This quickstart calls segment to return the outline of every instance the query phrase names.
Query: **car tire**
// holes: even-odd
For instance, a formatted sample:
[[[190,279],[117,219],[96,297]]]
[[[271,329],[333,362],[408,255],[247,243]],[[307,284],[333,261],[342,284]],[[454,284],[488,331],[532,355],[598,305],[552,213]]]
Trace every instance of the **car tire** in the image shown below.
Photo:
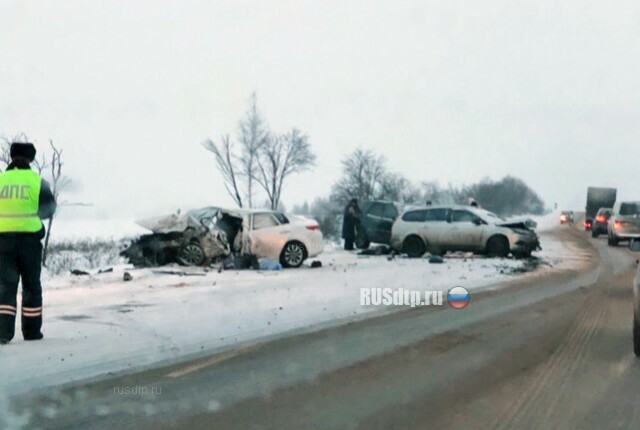
[[[600,235],[599,234],[596,230],[592,230],[591,234],[592,238],[596,238]]]
[[[486,252],[488,256],[493,257],[500,257],[502,258],[507,257],[510,251],[509,247],[509,243],[507,238],[503,236],[492,236],[488,241],[486,247]]]
[[[307,257],[307,251],[305,247],[301,242],[297,241],[292,241],[285,244],[280,256],[280,262],[283,267],[292,268],[296,268],[301,266],[304,261]]]
[[[423,240],[419,237],[414,235],[406,238],[403,243],[403,252],[407,254],[411,258],[420,258],[425,254],[426,250],[426,246]]]
[[[634,353],[636,357],[640,358],[640,322],[637,318],[635,314],[634,313],[633,324],[633,345]]]
[[[615,237],[610,235],[609,237],[608,235],[608,245],[613,247],[618,246],[619,242],[619,239]]]
[[[178,251],[177,258],[178,263],[185,266],[199,266],[203,264],[206,259],[206,254],[204,250],[201,245],[195,242],[192,242],[185,245]]]

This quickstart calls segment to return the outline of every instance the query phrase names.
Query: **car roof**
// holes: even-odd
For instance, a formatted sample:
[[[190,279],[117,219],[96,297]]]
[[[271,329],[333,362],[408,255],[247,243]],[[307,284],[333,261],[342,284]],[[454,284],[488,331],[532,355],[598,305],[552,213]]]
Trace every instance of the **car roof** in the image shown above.
[[[468,205],[421,205],[415,206],[411,205],[413,206],[408,206],[405,210],[405,212],[412,210],[436,209],[458,209],[469,210],[473,211],[474,210],[478,210],[479,208]]]

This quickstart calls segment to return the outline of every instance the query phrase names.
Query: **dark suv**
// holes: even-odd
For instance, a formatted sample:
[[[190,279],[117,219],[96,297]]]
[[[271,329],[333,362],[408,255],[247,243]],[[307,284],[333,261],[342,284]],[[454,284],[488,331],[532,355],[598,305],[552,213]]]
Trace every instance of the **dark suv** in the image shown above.
[[[360,204],[361,213],[360,224],[356,229],[356,239],[355,243],[358,248],[365,249],[369,247],[370,243],[390,244],[391,231],[393,223],[400,213],[395,203],[387,201],[365,201]]]
[[[592,231],[592,237],[596,238],[601,234],[608,234],[608,226],[609,220],[612,214],[612,208],[600,208],[597,213],[595,218],[593,222]]]

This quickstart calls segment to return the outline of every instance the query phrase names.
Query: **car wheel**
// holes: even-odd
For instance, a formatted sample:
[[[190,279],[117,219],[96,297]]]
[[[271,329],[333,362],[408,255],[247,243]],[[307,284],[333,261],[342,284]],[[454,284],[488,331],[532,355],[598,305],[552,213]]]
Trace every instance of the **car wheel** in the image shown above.
[[[640,323],[637,318],[635,314],[634,313],[633,326],[633,344],[634,352],[635,356],[640,358]]]
[[[486,248],[487,255],[491,257],[507,257],[510,251],[509,246],[508,240],[503,236],[493,236],[488,240]]]
[[[179,263],[185,266],[199,266],[203,264],[206,258],[206,254],[200,244],[194,242],[187,244],[180,249],[178,254],[177,259]]]
[[[305,259],[307,254],[306,249],[302,243],[296,241],[292,241],[287,243],[283,249],[281,253],[280,260],[281,264],[285,267],[295,268],[300,267]]]
[[[410,236],[406,238],[403,244],[403,252],[407,254],[411,258],[419,258],[423,256],[426,252],[426,248],[425,244],[423,240],[417,236]]]
[[[615,237],[610,235],[609,237],[608,235],[608,245],[611,246],[618,246],[619,242],[619,239]]]
[[[599,233],[594,229],[591,234],[592,238],[597,238],[599,235]]]

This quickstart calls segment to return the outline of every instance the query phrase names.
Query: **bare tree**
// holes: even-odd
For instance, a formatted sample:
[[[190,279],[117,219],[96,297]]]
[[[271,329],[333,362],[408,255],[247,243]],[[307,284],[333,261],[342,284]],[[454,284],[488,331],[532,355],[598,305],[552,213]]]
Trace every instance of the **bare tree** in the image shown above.
[[[382,183],[387,173],[386,162],[385,158],[376,154],[371,150],[365,150],[358,148],[342,160],[343,170],[343,176],[334,184],[332,192],[334,198],[341,202],[345,202],[352,198],[356,198],[360,200],[378,199],[382,197]]]
[[[240,132],[239,139],[242,151],[242,155],[239,159],[241,168],[240,172],[246,184],[246,195],[248,207],[253,207],[253,183],[258,173],[258,159],[261,149],[269,141],[269,132],[264,120],[257,109],[257,97],[254,91],[251,97],[251,105],[239,125]]]
[[[62,169],[64,165],[62,158],[63,150],[55,146],[52,140],[49,141],[52,152],[51,162],[47,164],[45,159],[45,165],[49,165],[52,181],[51,186],[54,197],[58,200],[59,197],[64,188],[70,183],[70,179],[63,175],[63,170]],[[46,233],[42,260],[43,266],[46,266],[46,262],[49,243],[54,216],[52,216],[48,221],[48,227]]]
[[[238,170],[236,166],[237,160],[233,153],[233,145],[229,135],[223,135],[221,139],[220,148],[211,140],[206,140],[203,144],[204,148],[214,154],[217,167],[223,177],[224,184],[227,191],[239,207],[243,207],[243,203],[241,193],[239,189]]]
[[[308,137],[295,128],[286,134],[268,139],[262,145],[257,159],[258,173],[255,178],[267,194],[272,211],[279,209],[282,192],[285,182],[290,175],[308,170],[315,165],[316,155],[312,152]]]

